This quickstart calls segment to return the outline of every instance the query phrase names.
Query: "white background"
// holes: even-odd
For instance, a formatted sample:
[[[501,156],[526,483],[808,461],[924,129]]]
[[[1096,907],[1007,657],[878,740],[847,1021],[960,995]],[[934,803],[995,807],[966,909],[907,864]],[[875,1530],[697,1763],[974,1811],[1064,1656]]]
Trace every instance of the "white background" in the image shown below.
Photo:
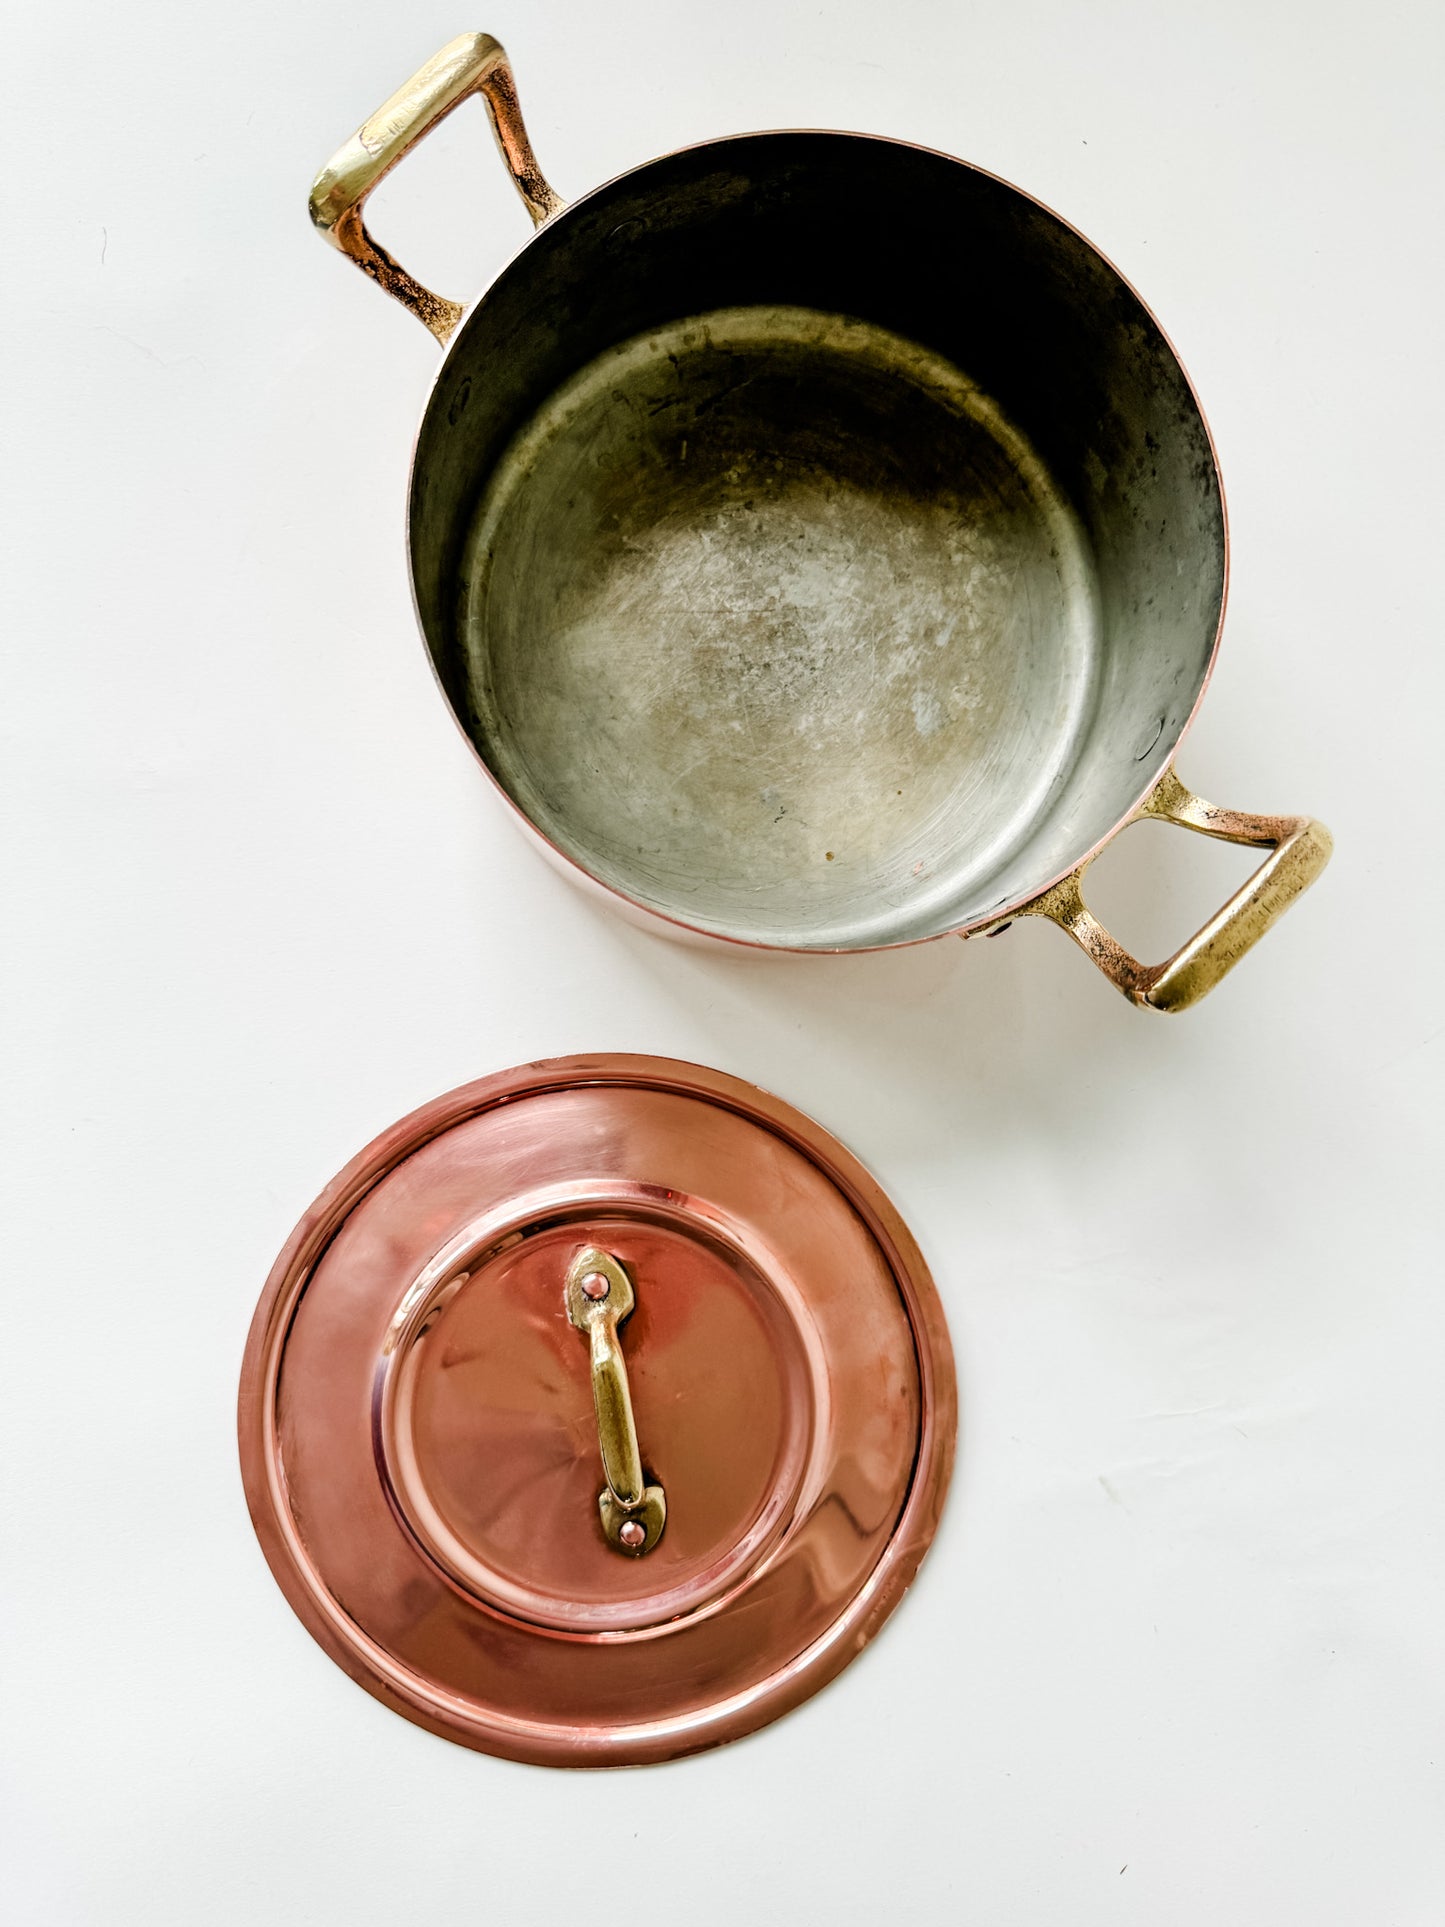
[[[13,4],[6,34],[4,388],[6,1015],[12,1032],[0,1436],[4,1479],[4,1907],[16,1923],[922,1921],[1438,1927],[1445,1915],[1440,1186],[1441,298],[1442,14],[1430,4],[732,4],[529,1],[477,18],[446,0],[260,0],[238,7]],[[401,529],[405,455],[436,358],[424,331],[311,235],[304,195],[331,148],[445,40],[476,27],[506,40],[543,167],[567,195],[678,144],[753,126],[828,125],[893,133],[961,154],[1027,187],[1083,228],[1145,293],[1189,364],[1216,428],[1233,515],[1234,588],[1221,665],[1181,771],[1221,804],[1318,812],[1339,842],[1322,883],[1203,1008],[1174,1021],[1133,1013],[1050,927],[856,960],[755,960],[688,951],[627,927],[543,867],[503,818],[435,693],[408,607]],[[385,1712],[319,1653],[274,1587],[244,1515],[232,1429],[235,1380],[249,1316],[275,1250],[329,1175],[394,1117],[487,1069],[582,1048],[678,1054],[765,1083],[839,1132],[889,1187],[934,1265],[958,1350],[961,1457],[942,1533],[914,1592],[864,1659],[805,1709],[735,1749],[606,1781],[470,1756]],[[375,199],[373,227],[425,280],[463,294],[492,274],[528,231],[476,107],[453,119]],[[1144,949],[1171,948],[1249,867],[1241,853],[1147,826],[1100,864],[1095,900]]]

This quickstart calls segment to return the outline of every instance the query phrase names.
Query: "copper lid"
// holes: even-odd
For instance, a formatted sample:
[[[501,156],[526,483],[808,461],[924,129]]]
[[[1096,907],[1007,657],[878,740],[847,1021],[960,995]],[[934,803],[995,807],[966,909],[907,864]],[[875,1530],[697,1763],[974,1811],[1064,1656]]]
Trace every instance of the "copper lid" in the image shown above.
[[[895,1211],[859,1164],[823,1129],[753,1086],[692,1065],[640,1056],[557,1059],[492,1076],[444,1096],[393,1127],[350,1164],[305,1216],[273,1269],[249,1334],[239,1404],[241,1459],[252,1519],[276,1578],[307,1627],[344,1670],[382,1701],[437,1733],[489,1752],[538,1763],[600,1765],[665,1759],[738,1737],[800,1702],[838,1672],[876,1632],[910,1581],[934,1531],[953,1456],[956,1387],[942,1311],[920,1255]]]

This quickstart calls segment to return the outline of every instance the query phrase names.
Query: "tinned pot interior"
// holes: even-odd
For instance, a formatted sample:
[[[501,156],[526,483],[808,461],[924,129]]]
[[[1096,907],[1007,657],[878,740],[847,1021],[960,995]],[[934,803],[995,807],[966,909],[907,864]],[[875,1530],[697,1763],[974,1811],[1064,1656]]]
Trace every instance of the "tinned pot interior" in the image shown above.
[[[543,227],[470,312],[445,358],[420,432],[411,485],[410,545],[417,609],[438,676],[460,723],[504,792],[562,855],[629,900],[703,932],[779,947],[840,950],[915,941],[992,920],[1077,864],[1115,829],[1169,761],[1210,671],[1225,590],[1225,517],[1209,434],[1180,363],[1136,294],[1083,238],[1018,190],[948,157],[861,135],[787,133],[730,138],[652,162],[580,201]]]

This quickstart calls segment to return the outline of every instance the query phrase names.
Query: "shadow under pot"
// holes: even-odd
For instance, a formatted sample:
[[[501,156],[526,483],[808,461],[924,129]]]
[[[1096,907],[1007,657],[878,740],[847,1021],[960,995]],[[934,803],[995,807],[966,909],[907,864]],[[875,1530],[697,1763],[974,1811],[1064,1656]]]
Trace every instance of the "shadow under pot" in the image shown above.
[[[481,34],[455,40],[369,121],[316,180],[310,208],[320,230],[446,343],[413,454],[408,542],[416,610],[441,687],[475,752],[522,822],[567,869],[676,933],[775,950],[836,953],[986,933],[1027,914],[1058,922],[1133,1003],[1178,1011],[1211,988],[1323,869],[1332,843],[1317,821],[1216,808],[1184,788],[1173,762],[1212,672],[1224,609],[1228,538],[1216,454],[1190,382],[1154,317],[1086,239],[1025,193],[957,159],[892,140],[835,132],[775,132],[715,140],[647,163],[565,206],[537,170],[503,49]],[[537,232],[467,309],[429,293],[369,238],[362,216],[368,192],[431,125],[479,92]],[[1081,883],[1090,861],[1122,828],[1145,815],[1270,852],[1251,880],[1167,962],[1148,966],[1129,954],[1085,908]]]

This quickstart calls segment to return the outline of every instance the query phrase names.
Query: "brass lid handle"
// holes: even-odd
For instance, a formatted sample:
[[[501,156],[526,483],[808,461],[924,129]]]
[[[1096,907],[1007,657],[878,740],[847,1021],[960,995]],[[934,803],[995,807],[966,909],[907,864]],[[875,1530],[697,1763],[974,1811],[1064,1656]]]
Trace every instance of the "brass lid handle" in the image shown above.
[[[580,1253],[568,1271],[565,1293],[569,1321],[589,1338],[591,1380],[605,1484],[598,1501],[603,1533],[617,1551],[638,1558],[651,1550],[662,1534],[666,1518],[666,1499],[661,1485],[645,1483],[619,1329],[635,1307],[635,1290],[628,1273],[614,1257],[591,1246]]]

